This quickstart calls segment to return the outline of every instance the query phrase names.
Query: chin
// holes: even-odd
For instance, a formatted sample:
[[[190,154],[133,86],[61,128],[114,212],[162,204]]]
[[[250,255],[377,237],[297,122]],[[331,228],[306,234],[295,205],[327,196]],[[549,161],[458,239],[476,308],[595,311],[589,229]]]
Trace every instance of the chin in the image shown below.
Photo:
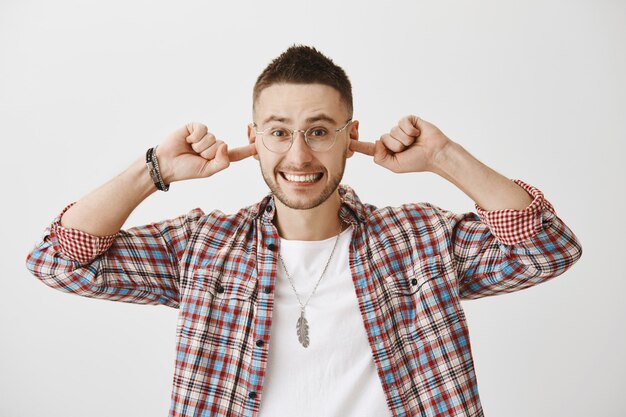
[[[285,196],[280,196],[275,194],[280,201],[285,205],[290,208],[296,210],[308,210],[317,207],[325,202],[329,198],[322,198],[322,196],[317,196],[319,197],[311,199],[295,198],[282,198]]]
[[[298,183],[294,184],[286,179],[281,173],[269,181],[266,175],[264,174],[265,181],[274,196],[283,204],[291,209],[300,210],[308,210],[319,206],[330,198],[337,188],[343,175],[337,175],[329,182],[326,172],[321,177],[314,182],[303,184]]]
[[[327,187],[324,190],[313,193],[307,193],[307,195],[302,195],[302,193],[292,192],[286,192],[280,188],[274,191],[273,192],[274,196],[286,206],[292,209],[299,210],[305,210],[312,209],[319,206],[329,199],[336,188]]]

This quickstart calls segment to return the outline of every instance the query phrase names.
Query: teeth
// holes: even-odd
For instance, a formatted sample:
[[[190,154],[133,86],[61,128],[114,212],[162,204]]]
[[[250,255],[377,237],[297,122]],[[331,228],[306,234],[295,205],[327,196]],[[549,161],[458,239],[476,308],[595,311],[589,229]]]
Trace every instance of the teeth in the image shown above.
[[[319,179],[320,175],[321,174],[300,175],[293,175],[284,173],[283,175],[287,180],[295,182],[314,182]]]

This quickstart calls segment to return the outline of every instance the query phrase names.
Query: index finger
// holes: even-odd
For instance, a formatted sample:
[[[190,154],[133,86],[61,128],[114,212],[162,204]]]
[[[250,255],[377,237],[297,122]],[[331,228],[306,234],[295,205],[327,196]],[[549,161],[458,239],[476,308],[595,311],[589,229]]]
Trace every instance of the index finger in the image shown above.
[[[370,156],[374,156],[375,152],[375,143],[367,142],[362,142],[357,140],[351,139],[350,145],[350,149],[356,152],[359,152]]]
[[[256,148],[254,144],[250,144],[248,145],[228,150],[229,161],[233,162],[234,161],[239,161],[248,157],[252,156],[256,154]]]

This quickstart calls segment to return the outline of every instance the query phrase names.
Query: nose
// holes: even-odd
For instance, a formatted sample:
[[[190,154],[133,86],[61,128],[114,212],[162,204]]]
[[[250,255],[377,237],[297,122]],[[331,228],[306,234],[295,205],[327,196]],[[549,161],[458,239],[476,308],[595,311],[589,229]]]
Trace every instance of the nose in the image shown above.
[[[294,163],[294,165],[299,166],[310,162],[313,158],[312,152],[305,140],[303,132],[298,131],[294,133],[293,143],[287,153],[286,158]]]

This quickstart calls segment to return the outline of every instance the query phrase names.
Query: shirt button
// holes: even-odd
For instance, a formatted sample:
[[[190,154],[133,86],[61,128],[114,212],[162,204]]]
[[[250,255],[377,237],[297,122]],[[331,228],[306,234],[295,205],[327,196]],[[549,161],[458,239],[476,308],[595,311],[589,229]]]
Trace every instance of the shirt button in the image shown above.
[[[271,288],[268,286],[267,285],[264,289],[264,293],[268,294],[271,293]]]
[[[264,344],[263,340],[260,340],[260,339],[256,341],[256,346],[258,347],[262,347]]]
[[[276,249],[276,245],[272,243],[271,242],[268,246],[268,249],[272,251],[274,251]]]
[[[255,399],[257,395],[255,391],[251,391],[249,394],[249,398],[251,399]]]
[[[218,284],[217,288],[217,292],[219,293],[223,293],[224,291],[224,287],[220,284]]]
[[[417,285],[418,282],[417,279],[413,278],[411,281],[412,286],[413,285]]]

